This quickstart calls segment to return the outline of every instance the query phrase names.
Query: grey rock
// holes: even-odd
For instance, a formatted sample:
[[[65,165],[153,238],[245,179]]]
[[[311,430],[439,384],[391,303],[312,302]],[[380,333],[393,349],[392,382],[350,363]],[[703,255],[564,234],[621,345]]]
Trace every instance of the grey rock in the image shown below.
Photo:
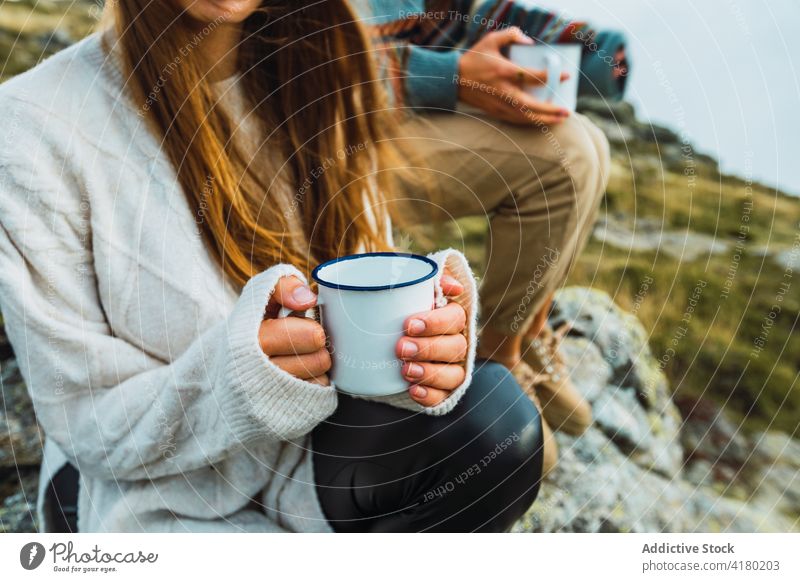
[[[800,441],[783,432],[770,431],[755,434],[750,440],[752,451],[743,470],[744,475],[747,479],[745,486],[753,503],[773,512],[779,512],[785,515],[794,516],[800,515]]]
[[[646,219],[638,219],[632,224],[630,219],[624,220],[611,216],[599,218],[593,232],[594,238],[613,247],[636,252],[650,252],[657,251],[682,261],[693,261],[711,254],[723,254],[731,247],[729,243],[718,238],[689,230],[672,230],[664,228],[660,222]]]
[[[601,129],[611,144],[619,146],[623,146],[634,143],[638,141],[638,135],[632,128],[626,125],[622,125],[613,120],[593,116],[589,115],[592,122]]]
[[[555,326],[572,321],[573,327],[562,348],[576,385],[592,405],[595,423],[579,438],[557,433],[560,450],[559,464],[544,482],[538,499],[513,530],[523,532],[573,531],[578,532],[725,532],[797,531],[800,514],[800,442],[785,435],[767,432],[750,442],[724,414],[715,409],[694,406],[684,425],[663,373],[647,345],[646,332],[636,318],[618,308],[606,293],[584,288],[566,288],[557,294],[551,322]],[[711,431],[700,431],[703,424]]]
[[[775,262],[780,266],[786,270],[800,268],[800,246],[779,251],[774,257]]]
[[[571,336],[576,335],[586,338],[597,346],[612,372],[611,383],[617,386],[628,386],[634,389],[638,397],[647,408],[658,410],[669,409],[669,393],[665,377],[654,358],[647,342],[647,332],[633,314],[625,313],[614,304],[608,294],[587,288],[572,287],[561,290],[557,296],[551,320],[555,327],[566,323],[572,326]]]
[[[657,124],[641,121],[636,118],[635,111],[631,104],[626,102],[612,102],[601,99],[583,98],[578,101],[577,110],[591,119],[604,133],[616,151],[615,155],[628,161],[633,157],[638,157],[648,152],[657,156],[659,167],[679,173],[688,168],[699,171],[715,174],[719,171],[717,159],[700,152],[682,136],[671,129]]]
[[[628,454],[647,447],[650,433],[645,411],[636,401],[632,391],[609,386],[593,404],[594,421],[598,428],[619,448]]]
[[[0,469],[34,466],[38,466],[41,460],[43,436],[38,426],[30,399],[15,360],[6,360],[0,367],[0,432]]]
[[[697,459],[684,467],[684,478],[691,483],[699,486],[714,487],[714,466],[710,461],[703,459]]]
[[[747,248],[747,252],[751,255],[757,257],[768,257],[774,255],[769,245],[754,245]]]
[[[11,490],[10,495],[4,492],[0,505],[0,533],[24,533],[37,531],[36,508],[38,485],[38,470],[29,470],[21,472],[14,472],[9,482],[4,483],[2,490]]]
[[[744,434],[739,427],[729,420],[721,409],[710,401],[684,397],[677,400],[685,419],[681,433],[681,440],[686,458],[684,476],[690,482],[696,485],[710,488],[729,499],[737,500],[770,516],[774,520],[789,518],[797,519],[800,514],[800,442],[783,433],[769,432],[749,436]]]
[[[674,131],[667,127],[652,123],[639,123],[637,126],[637,133],[642,140],[655,142],[662,146],[669,144],[680,144],[681,141],[678,135]]]
[[[763,457],[766,462],[772,463],[780,461],[795,468],[800,468],[800,441],[784,433],[771,431],[758,433],[753,438],[754,452]]]
[[[729,475],[738,473],[751,456],[751,445],[738,426],[728,419],[720,408],[709,401],[685,396],[675,400],[684,420],[681,431],[681,442],[687,458],[687,464],[697,460],[709,461],[716,467]]]
[[[572,381],[585,399],[590,402],[594,402],[602,393],[608,384],[612,374],[611,366],[604,360],[598,347],[586,338],[576,337],[569,337],[562,344],[561,350],[565,357]]]
[[[577,110],[582,113],[593,117],[612,121],[617,124],[628,126],[635,125],[637,122],[635,109],[631,103],[624,101],[610,101],[602,98],[582,97],[578,100]]]

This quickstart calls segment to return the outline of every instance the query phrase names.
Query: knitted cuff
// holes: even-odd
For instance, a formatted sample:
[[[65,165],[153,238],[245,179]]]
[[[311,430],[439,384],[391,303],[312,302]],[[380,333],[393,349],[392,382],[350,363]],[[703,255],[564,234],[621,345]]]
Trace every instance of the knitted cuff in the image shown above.
[[[410,46],[407,65],[407,77],[405,83],[406,100],[409,106],[420,107],[440,108],[450,110],[455,110],[458,98],[458,86],[456,81],[460,51],[456,50],[436,51],[416,46]]]
[[[242,442],[265,437],[290,440],[308,433],[336,409],[337,397],[334,389],[295,378],[273,364],[260,348],[257,335],[270,297],[280,277],[293,275],[306,282],[305,277],[292,265],[277,265],[255,276],[247,283],[228,321],[227,347],[228,355],[223,380],[217,384],[227,391],[219,396],[230,426]]]

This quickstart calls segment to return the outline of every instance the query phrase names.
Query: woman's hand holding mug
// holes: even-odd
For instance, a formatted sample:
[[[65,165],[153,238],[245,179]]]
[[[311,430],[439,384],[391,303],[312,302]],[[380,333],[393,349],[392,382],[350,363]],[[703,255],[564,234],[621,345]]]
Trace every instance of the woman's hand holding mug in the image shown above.
[[[434,406],[445,400],[451,392],[464,382],[466,372],[463,363],[467,355],[467,341],[463,333],[466,325],[466,313],[463,307],[457,303],[451,301],[447,306],[413,315],[406,320],[404,329],[406,334],[397,343],[397,356],[404,361],[402,372],[405,379],[412,383],[409,394],[417,402],[425,406]],[[444,295],[448,297],[454,297],[463,293],[463,286],[450,274],[444,273],[440,281]]]
[[[303,312],[315,306],[317,302],[317,297],[310,288],[295,276],[281,277],[276,286],[266,311],[267,318],[261,324],[259,332],[259,341],[262,351],[269,357],[271,362],[291,375],[310,382],[326,386],[331,385],[327,374],[331,366],[331,357],[326,347],[326,335],[321,325],[312,319],[296,317],[277,318],[280,308],[285,307],[295,311]]]
[[[463,364],[467,354],[467,340],[463,334],[466,324],[466,312],[459,303],[451,302],[445,307],[415,314],[406,319],[404,326],[405,335],[397,342],[397,357],[403,360],[402,375],[410,383],[409,394],[415,401],[425,406],[436,406],[465,380],[465,368]],[[262,350],[276,366],[295,377],[325,386],[331,385],[328,375],[331,365],[331,356],[326,348],[327,340],[323,327],[313,319],[296,317],[277,318],[282,306],[297,311],[305,311],[316,306],[318,297],[298,278],[291,276],[280,279],[267,307],[266,318],[259,328],[259,342]],[[463,286],[447,272],[441,278],[442,292],[448,297],[455,297],[463,292]]]

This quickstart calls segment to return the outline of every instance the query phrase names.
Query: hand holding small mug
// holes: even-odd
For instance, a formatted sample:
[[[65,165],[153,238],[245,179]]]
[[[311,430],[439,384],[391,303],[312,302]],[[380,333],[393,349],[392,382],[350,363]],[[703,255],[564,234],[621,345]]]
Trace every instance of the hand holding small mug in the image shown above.
[[[297,277],[289,276],[279,279],[266,310],[267,319],[262,322],[259,331],[259,341],[262,351],[269,357],[271,362],[292,376],[325,386],[331,385],[328,374],[331,364],[331,356],[326,348],[327,338],[321,325],[312,319],[297,317],[277,318],[280,308],[285,307],[293,311],[303,312],[317,305],[317,295]]]
[[[555,125],[565,120],[570,114],[569,109],[537,99],[525,92],[525,86],[547,85],[548,79],[548,70],[521,67],[502,55],[503,47],[516,43],[530,46],[535,42],[515,26],[499,31],[490,32],[462,55],[459,61],[459,100],[481,110],[493,117],[511,123],[525,125]],[[563,73],[559,81],[567,80],[570,75]]]

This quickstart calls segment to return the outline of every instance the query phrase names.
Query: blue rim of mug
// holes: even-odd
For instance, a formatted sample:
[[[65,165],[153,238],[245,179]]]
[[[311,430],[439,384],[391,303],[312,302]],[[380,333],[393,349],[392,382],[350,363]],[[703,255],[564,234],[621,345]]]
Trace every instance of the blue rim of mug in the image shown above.
[[[439,268],[437,263],[430,258],[420,255],[410,253],[388,252],[373,252],[350,255],[330,260],[315,267],[312,273],[312,278],[319,284],[326,287],[339,290],[360,291],[377,291],[401,288],[414,285],[425,281],[435,276]],[[419,278],[409,281],[396,284],[373,286],[359,286],[333,283],[322,279],[318,274],[320,270],[328,266],[344,261],[354,260],[373,256],[382,256],[403,257],[416,259],[424,262],[432,267],[431,272]]]

